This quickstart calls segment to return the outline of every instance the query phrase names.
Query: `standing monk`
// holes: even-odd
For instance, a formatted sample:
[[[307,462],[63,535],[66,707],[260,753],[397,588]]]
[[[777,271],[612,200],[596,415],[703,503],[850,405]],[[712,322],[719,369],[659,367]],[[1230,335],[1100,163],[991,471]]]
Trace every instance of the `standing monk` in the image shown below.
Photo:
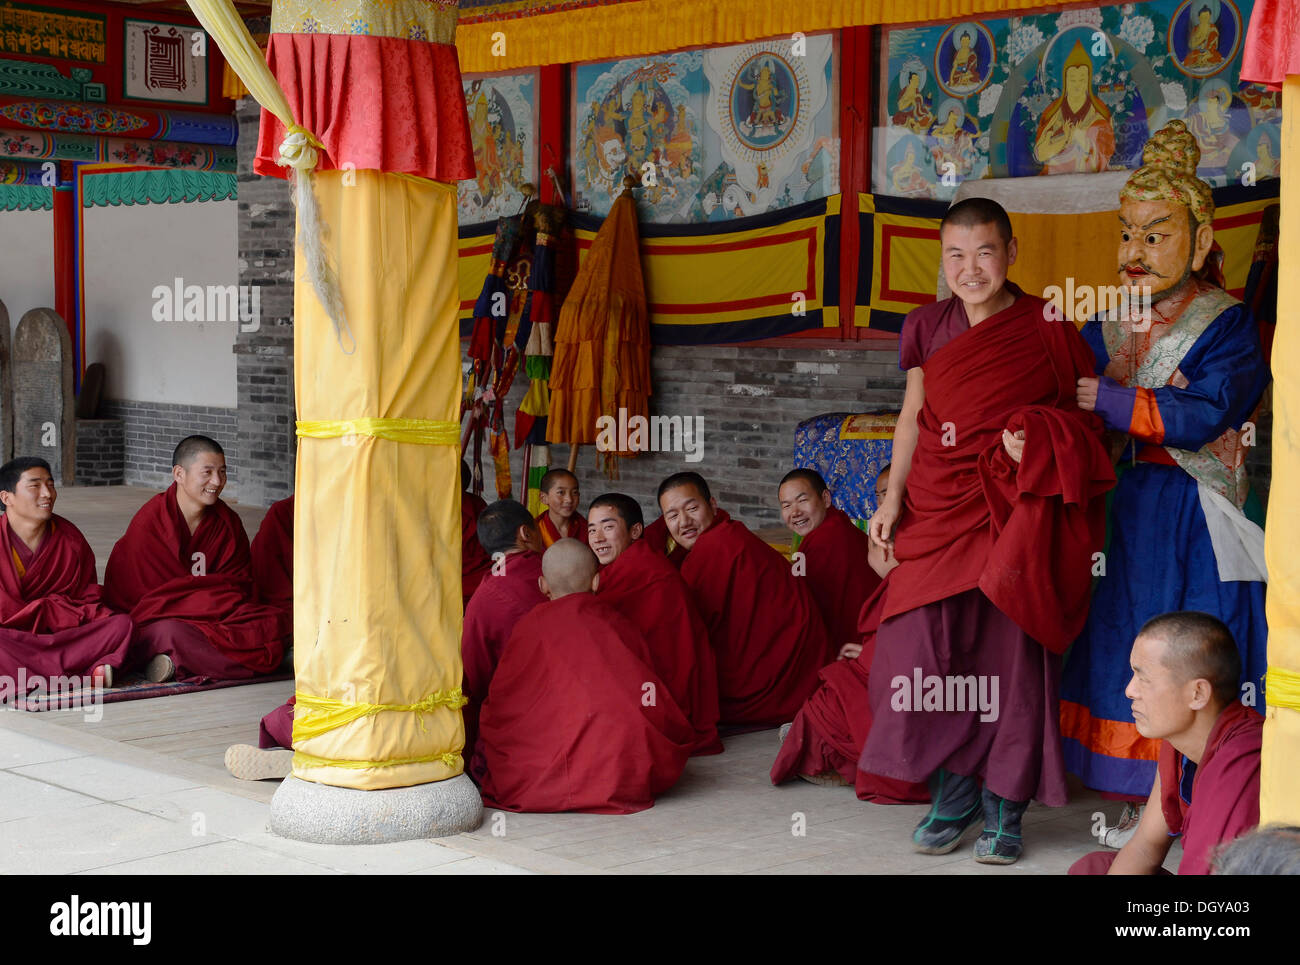
[[[870,522],[872,540],[884,548],[892,538],[899,565],[889,577],[870,678],[873,723],[858,768],[904,781],[929,781],[932,807],[913,833],[913,848],[922,853],[945,854],[957,847],[966,828],[984,818],[974,857],[982,863],[1010,864],[1021,855],[1021,818],[1031,798],[1059,807],[1067,801],[1058,718],[1059,655],[1072,642],[1086,617],[1093,553],[1102,547],[1105,505],[1097,497],[1114,484],[1098,418],[1076,407],[1074,385],[1091,367],[1090,352],[1071,322],[1051,320],[1045,301],[1026,294],[1005,278],[1017,250],[1007,213],[994,201],[974,197],[952,205],[939,227],[944,274],[954,296],[909,313],[900,340],[900,366],[907,371],[907,388],[894,442],[890,490]],[[1005,699],[976,707],[974,689]]]
[[[805,580],[792,574],[791,566],[780,554],[717,506],[704,479],[694,472],[681,472],[668,477],[658,487],[658,501],[670,536],[687,551],[680,573],[690,588],[707,627],[716,654],[721,722],[731,724],[780,724],[791,720],[805,699],[816,689],[818,669],[834,657],[823,622]]]
[[[4,507],[4,517],[0,524],[0,675],[18,681],[23,670],[27,678],[50,678],[91,675],[99,687],[112,687],[114,671],[123,668],[132,632],[131,618],[113,612],[101,604],[94,555],[84,536],[71,522],[53,512],[57,494],[48,462],[38,458],[21,456],[0,467],[0,501]]]
[[[1244,465],[1246,447],[1255,441],[1247,427],[1270,377],[1254,323],[1244,305],[1209,279],[1214,205],[1209,185],[1196,177],[1198,145],[1181,121],[1172,121],[1144,146],[1143,166],[1131,175],[1121,193],[1119,271],[1122,285],[1149,287],[1152,299],[1143,316],[1095,318],[1082,331],[1095,356],[1092,368],[1077,381],[1080,408],[1095,410],[1123,446],[1111,508],[1109,544],[1086,626],[1069,655],[1062,686],[1062,722],[1067,767],[1093,789],[1144,798],[1156,773],[1158,743],[1140,734],[1123,694],[1128,674],[1127,647],[1146,620],[1165,612],[1197,609],[1226,622],[1241,652],[1243,679],[1258,692],[1266,666],[1264,538]],[[1120,846],[1137,825],[1137,812],[1128,806],[1108,843]]]
[[[173,485],[151,499],[139,510],[109,556],[104,583],[106,603],[131,615],[136,627],[130,660],[143,666],[150,682],[243,679],[271,672],[281,665],[291,622],[282,608],[256,603],[249,542],[240,517],[219,498],[226,483],[226,461],[219,443],[198,434],[181,440],[173,454]]]
[[[699,755],[719,753],[724,749],[716,729],[719,714],[716,663],[706,627],[677,568],[643,539],[644,521],[640,505],[628,495],[609,492],[592,501],[588,515],[588,543],[601,564],[597,597],[636,624],[649,646],[652,665],[697,732],[691,753]]]

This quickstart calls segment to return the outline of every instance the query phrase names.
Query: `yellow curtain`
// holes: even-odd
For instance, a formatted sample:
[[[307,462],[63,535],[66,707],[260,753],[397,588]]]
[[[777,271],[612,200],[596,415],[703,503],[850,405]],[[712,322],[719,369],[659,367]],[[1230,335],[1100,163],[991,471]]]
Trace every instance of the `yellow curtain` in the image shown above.
[[[952,21],[1074,4],[1078,0],[819,0],[803,3],[786,0],[711,0],[707,2],[682,2],[678,0],[630,0],[619,3],[458,25],[456,39],[462,72],[486,72],[549,64],[575,63],[654,53],[695,46],[729,44],[801,32],[806,33],[863,25]]]
[[[266,62],[260,49],[230,0],[186,0],[203,28],[217,43],[226,61],[242,83],[262,107],[274,114],[287,128],[295,123],[288,101]]]
[[[1300,275],[1291,264],[1300,248],[1300,181],[1283,176],[1281,186],[1280,252],[1277,330],[1273,347],[1272,366],[1275,381],[1272,479],[1266,535],[1266,558],[1270,580],[1266,600],[1269,631],[1266,691],[1268,697],[1261,770],[1261,823],[1300,824],[1300,698],[1300,559],[1294,551],[1300,540],[1300,404]],[[1282,148],[1284,158],[1300,158],[1300,76],[1287,76],[1283,87]]]

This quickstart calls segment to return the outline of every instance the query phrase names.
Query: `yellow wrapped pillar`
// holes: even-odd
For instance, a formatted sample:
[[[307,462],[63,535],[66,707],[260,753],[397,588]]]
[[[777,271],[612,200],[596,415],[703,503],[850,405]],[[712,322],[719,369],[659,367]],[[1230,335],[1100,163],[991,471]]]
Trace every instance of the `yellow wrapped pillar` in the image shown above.
[[[1300,559],[1294,551],[1300,540],[1300,292],[1300,272],[1293,263],[1300,259],[1300,180],[1291,177],[1288,166],[1282,176],[1279,257],[1278,319],[1271,364],[1275,380],[1272,479],[1266,530],[1266,556],[1270,580],[1266,600],[1269,630],[1268,665],[1265,689],[1268,703],[1263,740],[1261,774],[1261,823],[1300,824],[1300,703]],[[1287,76],[1283,84],[1282,157],[1292,165],[1300,155],[1300,76]]]

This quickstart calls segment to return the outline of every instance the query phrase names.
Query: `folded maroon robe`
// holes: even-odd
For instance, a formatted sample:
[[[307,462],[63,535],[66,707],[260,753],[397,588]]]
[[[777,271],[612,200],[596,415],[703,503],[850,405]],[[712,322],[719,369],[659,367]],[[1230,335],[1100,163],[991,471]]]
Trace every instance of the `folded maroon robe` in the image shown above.
[[[472,774],[475,766],[479,713],[495,671],[517,622],[534,607],[547,601],[538,585],[541,569],[541,555],[530,551],[506,554],[500,574],[489,573],[480,583],[467,607],[463,624],[461,650],[463,669],[462,692],[469,702],[462,710],[466,735],[465,754],[468,768]]]
[[[501,658],[481,715],[481,740],[486,771],[480,780],[485,805],[511,811],[546,812],[569,811],[622,814],[644,810],[679,779],[695,739],[694,730],[652,668],[648,646],[635,627],[592,593],[578,593],[539,605],[518,623]]]
[[[162,631],[145,634],[153,625],[179,623],[176,634],[167,634],[177,649],[168,652],[177,663],[177,677],[248,676],[273,672],[281,663],[290,622],[283,609],[254,602],[250,545],[239,516],[221,501],[208,508],[192,535],[178,506],[174,483],[168,490],[151,498],[136,514],[123,537],[114,546],[106,568],[104,591],[106,603],[131,615],[137,630],[137,640],[146,637],[152,650]],[[195,673],[187,673],[190,652]],[[221,666],[222,673],[213,673],[213,666]]]
[[[1235,701],[1222,710],[1207,739],[1205,752],[1191,777],[1190,802],[1182,799],[1186,760],[1171,744],[1162,740],[1158,760],[1162,812],[1171,835],[1182,835],[1183,856],[1178,868],[1178,875],[1210,875],[1215,849],[1254,829],[1259,823],[1260,763],[1264,717],[1254,710]],[[1106,874],[1118,852],[1093,852],[1073,864],[1068,872],[1075,875]]]
[[[132,634],[131,618],[116,613],[101,604],[93,552],[81,532],[64,517],[53,515],[35,551],[31,551],[12,530],[7,520],[0,516],[0,674],[16,680],[21,668],[30,677],[89,675],[97,665],[108,664],[119,670],[123,665]]]
[[[903,512],[898,523],[895,552],[900,564],[894,572],[882,620],[977,587],[1036,641],[1059,655],[1075,640],[1086,618],[1091,582],[1092,554],[1103,547],[1105,502],[1097,497],[1115,485],[1100,418],[1075,405],[1077,378],[1092,375],[1095,364],[1088,346],[1070,323],[1045,321],[1042,299],[1022,294],[1010,307],[953,338],[924,361],[926,403],[918,414],[918,441],[907,480]],[[1025,429],[1024,457],[1018,465],[1004,452],[1002,429]]]
[[[258,601],[279,607],[287,612],[291,624],[293,611],[293,567],[294,495],[272,503],[251,543],[251,564],[255,590]]]
[[[864,605],[881,584],[881,579],[869,565],[868,556],[870,541],[866,533],[857,527],[844,512],[832,506],[822,523],[802,540],[798,549],[804,556],[806,567],[805,577],[827,629],[830,644],[836,654],[844,644],[857,641],[859,637],[858,622]]]
[[[637,626],[649,646],[651,664],[668,686],[671,695],[695,728],[694,754],[715,754],[724,750],[716,729],[719,715],[716,663],[706,627],[677,568],[642,539],[637,539],[610,564],[601,569],[597,596]]]
[[[824,625],[805,580],[792,575],[791,565],[782,555],[720,509],[711,526],[698,537],[680,569],[709,631],[717,662],[721,722],[731,724],[779,724],[792,720],[804,700],[816,690],[819,669],[833,658]]]
[[[926,803],[930,800],[926,784],[909,782],[874,774],[858,769],[857,763],[872,725],[872,715],[869,693],[870,670],[875,651],[876,632],[883,609],[885,591],[883,586],[863,604],[859,637],[863,650],[856,659],[838,659],[820,670],[821,686],[805,703],[796,716],[771,769],[770,778],[773,784],[780,784],[801,774],[815,776],[833,770],[854,786],[858,799],[884,804]]]
[[[491,569],[492,561],[477,538],[477,519],[486,507],[486,503],[481,496],[464,490],[461,499],[462,533],[462,583],[463,605],[468,606],[469,601],[479,584]]]

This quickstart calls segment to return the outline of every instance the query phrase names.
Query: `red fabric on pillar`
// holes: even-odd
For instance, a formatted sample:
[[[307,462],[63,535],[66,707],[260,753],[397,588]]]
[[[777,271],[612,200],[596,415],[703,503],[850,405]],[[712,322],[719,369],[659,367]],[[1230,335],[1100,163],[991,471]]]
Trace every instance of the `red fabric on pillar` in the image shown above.
[[[286,610],[291,622],[293,613],[293,560],[294,496],[289,496],[270,505],[251,544],[251,561],[255,592],[259,601]]]
[[[282,609],[253,602],[252,568],[249,543],[240,517],[220,500],[207,509],[192,535],[180,510],[174,485],[153,497],[139,510],[109,556],[103,593],[108,604],[130,614],[138,632],[152,623],[179,621],[201,632],[208,646],[224,658],[255,674],[271,672],[279,666],[284,656],[284,641],[290,622]],[[193,574],[201,562],[203,575]],[[177,666],[177,677],[183,677],[182,667]]]
[[[805,577],[827,629],[831,648],[837,655],[840,647],[859,638],[859,618],[864,605],[881,584],[881,579],[869,565],[868,558],[870,543],[868,535],[856,526],[842,510],[831,507],[822,523],[801,541],[798,551],[804,554],[806,569]]]
[[[822,620],[805,580],[793,576],[786,558],[720,509],[711,526],[701,534],[681,565],[681,575],[691,589],[710,636],[716,654],[721,722],[731,724],[779,724],[792,720],[802,703],[816,689],[819,669],[833,657]]]
[[[1246,35],[1240,74],[1241,82],[1256,82],[1279,90],[1286,75],[1300,74],[1300,4],[1295,0],[1255,0]]]
[[[364,169],[410,174],[449,184],[474,177],[473,153],[457,55],[455,46],[381,36],[277,33],[270,36],[266,61],[284,91],[297,123],[312,133],[326,148],[319,158],[317,170]],[[254,169],[257,174],[286,178],[288,169],[276,163],[285,128],[270,112],[263,110]]]
[[[658,553],[643,539],[637,539],[601,572],[596,596],[636,625],[649,646],[650,662],[696,731],[692,754],[719,754],[724,748],[716,730],[719,714],[716,662],[706,627],[679,572],[666,557]]]
[[[648,646],[634,625],[590,593],[576,593],[538,606],[519,622],[506,647],[481,714],[481,739],[486,772],[480,776],[484,805],[511,811],[625,814],[646,809],[681,777],[695,731],[669,695],[669,689],[653,671]],[[655,684],[656,700],[646,703],[646,684]]]
[[[7,519],[0,517],[0,673],[14,680],[22,669],[30,676],[85,675],[103,663],[121,669],[132,634],[131,620],[101,604],[93,552],[81,532],[64,517],[53,515],[34,553],[14,533]]]

